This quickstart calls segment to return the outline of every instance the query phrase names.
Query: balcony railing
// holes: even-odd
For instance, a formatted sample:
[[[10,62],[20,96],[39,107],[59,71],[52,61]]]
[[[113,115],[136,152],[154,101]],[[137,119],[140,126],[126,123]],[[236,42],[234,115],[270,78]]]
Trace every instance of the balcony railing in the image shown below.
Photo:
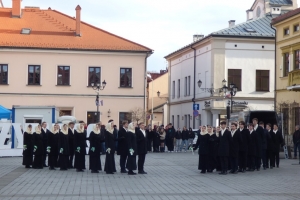
[[[296,70],[289,72],[288,77],[288,82],[289,86],[300,85],[300,69]]]

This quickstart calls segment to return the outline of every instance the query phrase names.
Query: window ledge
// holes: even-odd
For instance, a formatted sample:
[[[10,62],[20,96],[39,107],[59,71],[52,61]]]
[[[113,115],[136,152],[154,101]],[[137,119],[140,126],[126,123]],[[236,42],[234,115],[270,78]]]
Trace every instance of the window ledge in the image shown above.
[[[10,84],[0,84],[0,86],[8,86]]]
[[[70,87],[72,85],[54,85],[57,86],[69,86]]]
[[[285,76],[283,77],[278,77],[282,79],[287,79],[288,77],[289,76]]]
[[[25,85],[28,86],[41,86],[43,85],[39,85],[29,84]]]
[[[117,88],[121,88],[124,89],[122,88],[127,89],[133,89],[133,87],[119,87]]]

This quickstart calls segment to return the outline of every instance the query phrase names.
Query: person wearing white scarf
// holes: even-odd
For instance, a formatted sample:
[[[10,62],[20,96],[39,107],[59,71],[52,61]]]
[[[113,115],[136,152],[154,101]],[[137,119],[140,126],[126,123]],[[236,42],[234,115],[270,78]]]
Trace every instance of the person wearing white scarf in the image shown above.
[[[254,131],[254,126],[252,123],[250,124],[249,125],[250,141],[248,151],[248,157],[247,162],[249,167],[248,167],[247,171],[254,171],[255,169],[255,159],[257,152],[256,153],[257,149],[256,146],[257,142],[257,138],[258,136],[255,130]]]
[[[75,168],[77,172],[83,172],[83,170],[87,168],[85,166],[86,142],[86,134],[84,129],[84,125],[81,123],[82,124],[78,124],[75,131],[74,132],[74,139],[75,155],[74,168]]]
[[[135,125],[133,122],[128,125],[128,131],[126,137],[128,149],[127,151],[128,153],[128,157],[126,167],[128,170],[128,175],[136,175],[136,173],[132,171],[137,169],[136,160],[137,143],[136,142]]]
[[[199,129],[198,135],[197,142],[194,148],[195,151],[199,146],[198,155],[199,153],[199,158],[198,169],[202,171],[201,172],[202,174],[206,173],[206,172],[208,168],[208,149],[209,133],[208,135],[206,126],[202,126],[201,128],[200,126],[201,131],[201,133]]]
[[[104,171],[107,173],[105,174],[114,174],[115,171],[116,173],[115,161],[114,157],[115,151],[115,141],[116,139],[113,133],[114,131],[113,125],[114,125],[112,121],[105,126],[106,131],[105,132],[105,139],[106,155]]]
[[[25,165],[25,168],[31,168],[31,167],[33,160],[33,137],[32,126],[30,123],[27,127],[26,131],[24,132],[23,139],[23,160],[22,164]]]
[[[217,166],[217,142],[218,138],[214,132],[212,126],[208,125],[207,128],[208,133],[209,137],[208,142],[208,158],[207,171],[208,173],[212,173],[215,168],[216,170]]]
[[[57,124],[56,123],[53,127],[52,131],[48,134],[48,146],[47,144],[48,160],[49,170],[54,170],[56,169],[54,168],[58,166],[57,160],[58,162],[58,151],[59,131],[59,125]]]
[[[58,146],[59,154],[59,158],[60,164],[59,162],[60,170],[63,171],[64,171],[68,169],[69,163],[69,145],[68,136],[68,126],[67,124],[63,124],[63,126],[61,130],[60,129],[59,138],[59,142]]]
[[[101,133],[100,128],[101,124],[97,124],[93,126],[93,131],[91,131],[89,138],[90,143],[89,154],[89,168],[91,171],[91,173],[99,173],[99,169],[101,171],[102,169],[100,155],[101,157],[102,148],[102,144],[104,141],[104,133]]]
[[[41,133],[41,126],[39,125],[35,128],[35,132],[33,134],[33,142],[34,150],[33,148],[34,155],[33,168],[38,169],[42,169],[43,167],[43,163],[44,163],[43,159],[44,153],[45,148],[43,144],[43,135]]]

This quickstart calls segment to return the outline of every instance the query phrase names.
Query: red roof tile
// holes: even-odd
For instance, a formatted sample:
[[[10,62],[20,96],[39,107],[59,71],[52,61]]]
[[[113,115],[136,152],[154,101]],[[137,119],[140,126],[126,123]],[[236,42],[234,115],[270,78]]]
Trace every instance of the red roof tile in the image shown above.
[[[51,49],[85,50],[110,51],[123,51],[146,52],[152,52],[152,50],[144,46],[120,37],[98,28],[84,22],[81,22],[81,37],[75,37],[76,23],[76,19],[55,10],[47,9],[49,10],[42,10],[35,8],[28,8],[22,9],[22,18],[11,18],[11,9],[4,8],[0,8],[0,47],[30,48]],[[30,28],[31,32],[29,35],[21,34],[21,28]]]

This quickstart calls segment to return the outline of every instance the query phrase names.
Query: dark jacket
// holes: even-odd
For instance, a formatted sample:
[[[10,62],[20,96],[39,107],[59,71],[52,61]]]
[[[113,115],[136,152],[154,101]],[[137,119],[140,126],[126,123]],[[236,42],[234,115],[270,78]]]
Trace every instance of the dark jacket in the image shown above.
[[[194,139],[195,137],[195,133],[194,132],[189,130],[188,133],[188,139]]]
[[[75,129],[74,134],[74,150],[76,155],[78,154],[85,155],[86,153],[86,131],[82,132],[84,133],[78,133]],[[78,147],[80,147],[80,150],[77,150]]]
[[[69,144],[69,137],[70,136],[66,135],[60,131],[58,134],[59,134],[59,139],[58,146],[59,154],[65,155],[65,156],[69,155],[69,149],[70,151]],[[61,154],[60,151],[61,147],[63,150],[63,151]]]
[[[260,157],[262,156],[262,152],[264,140],[264,129],[262,127],[258,125],[257,130],[256,128],[257,138],[256,153],[257,156]]]
[[[267,150],[268,137],[268,133],[267,129],[264,129],[263,139],[262,142],[262,146],[263,150]]]
[[[299,144],[300,142],[300,130],[296,130],[293,135],[293,143],[295,144]]]
[[[74,155],[74,138],[75,128],[74,130],[74,134],[70,128],[68,128],[68,135],[69,147],[69,151],[70,155]]]
[[[127,132],[123,127],[119,129],[118,136],[118,140],[117,155],[126,155],[128,154],[128,150],[127,139],[126,140],[127,134]]]
[[[250,140],[248,150],[248,155],[255,156],[257,155],[257,149],[258,137],[258,133],[257,135],[256,131],[253,130],[252,134],[250,131]]]
[[[188,130],[183,130],[182,133],[182,140],[188,140]]]
[[[239,151],[247,152],[249,147],[250,141],[251,140],[250,137],[250,133],[248,129],[245,128],[241,131],[240,132],[242,140],[240,145],[239,147]]]
[[[239,154],[239,148],[241,143],[242,145],[242,139],[241,134],[239,129],[237,129],[232,137],[230,149],[230,156],[233,157],[237,158]]]
[[[46,149],[48,142],[48,136],[51,132],[47,129],[46,128],[46,133],[43,129],[42,127],[41,129],[41,133],[43,140],[43,145],[45,149],[46,151]],[[43,152],[45,153],[47,152]]]
[[[49,156],[50,155],[58,155],[59,153],[58,144],[59,136],[59,132],[55,134],[51,132],[48,135],[48,142],[47,147],[51,147],[50,150]]]
[[[198,154],[201,155],[207,155],[209,151],[208,150],[209,135],[208,133],[203,135],[199,133],[196,135],[198,135],[197,142],[194,148],[195,149],[197,149],[199,146]]]
[[[23,145],[26,145],[26,149],[24,151],[23,149],[23,154],[24,156],[27,155],[29,156],[30,154],[32,157],[33,153],[33,134],[30,134],[26,132],[24,132],[23,138],[24,136]]]
[[[136,134],[129,131],[128,133],[127,131],[127,135],[126,140],[128,148],[126,152],[128,156],[136,156],[137,148],[136,138]],[[133,155],[131,155],[129,149],[133,149],[134,152]]]
[[[104,131],[102,131],[98,134],[96,134],[92,131],[90,134],[89,139],[90,142],[89,155],[94,156],[100,156],[100,152],[102,152],[102,144],[104,141]],[[92,150],[93,146],[95,148],[93,152]]]
[[[136,133],[137,149],[137,155],[140,155],[147,154],[147,133],[145,130],[146,138],[143,133],[140,129],[136,129]]]
[[[208,148],[209,154],[208,152],[209,156],[213,156],[213,157],[217,156],[218,146],[218,142],[219,138],[217,137],[215,133],[211,134],[213,135],[209,135]]]
[[[175,136],[176,139],[182,139],[182,132],[180,131],[176,131]]]
[[[272,140],[271,133],[273,131],[269,130],[271,131],[266,130],[265,132],[267,141],[267,151],[271,151],[272,152],[274,148],[274,145]]]
[[[170,140],[174,139],[175,135],[175,131],[176,132],[174,128],[173,127],[166,130],[166,139]]]
[[[232,138],[231,136],[231,132],[227,130],[225,130],[222,136],[221,131],[219,133],[219,143],[218,154],[219,156],[223,156],[227,157],[229,156],[230,146]]]
[[[275,132],[274,148],[274,152],[278,153],[279,151],[280,153],[280,148],[283,144],[283,138],[282,134],[280,130],[277,130],[276,134]]]
[[[44,155],[45,151],[46,151],[46,147],[44,147],[44,143],[42,142],[44,142],[43,138],[43,134],[42,133],[38,134],[35,131],[33,134],[33,146],[36,146],[37,147],[34,153],[34,155]]]

